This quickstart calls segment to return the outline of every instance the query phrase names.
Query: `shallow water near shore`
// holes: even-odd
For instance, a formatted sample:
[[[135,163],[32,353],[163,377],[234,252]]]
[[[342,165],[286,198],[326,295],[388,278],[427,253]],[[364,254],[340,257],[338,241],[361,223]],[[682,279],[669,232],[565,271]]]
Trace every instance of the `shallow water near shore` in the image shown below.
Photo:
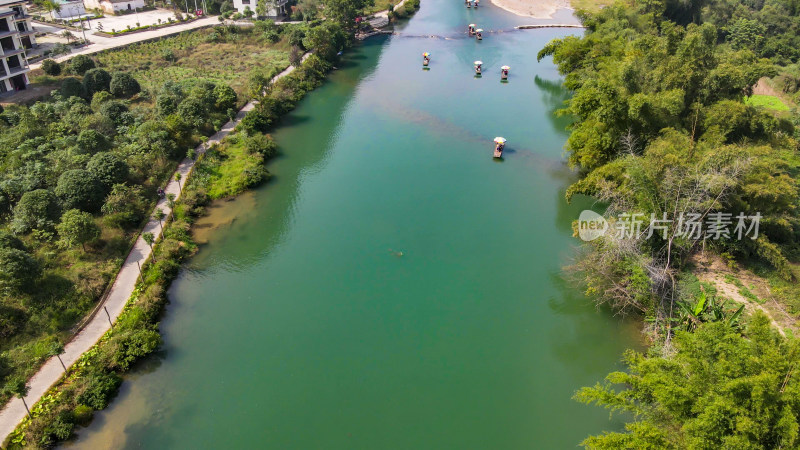
[[[68,447],[81,448],[478,449],[573,448],[588,434],[621,427],[604,410],[572,402],[571,396],[578,387],[593,384],[616,368],[623,349],[637,345],[637,326],[597,310],[561,272],[577,245],[569,225],[589,203],[585,198],[566,205],[563,192],[575,176],[563,164],[567,122],[551,114],[567,98],[551,60],[536,63],[536,54],[549,39],[581,31],[551,29],[512,31],[515,25],[533,23],[487,4],[469,11],[459,1],[423,0],[421,10],[394,36],[370,40],[350,52],[325,85],[308,95],[274,134],[282,155],[268,165],[274,179],[244,198],[212,210],[202,237],[206,243],[173,284],[163,324],[164,350],[128,376],[117,399]],[[491,160],[493,137],[506,136],[509,148],[503,162]],[[490,31],[481,43],[466,37],[466,25],[473,22]],[[512,66],[509,83],[500,83],[499,66]],[[484,61],[484,76],[474,78],[471,61]],[[432,52],[431,70],[422,70],[421,53]]]

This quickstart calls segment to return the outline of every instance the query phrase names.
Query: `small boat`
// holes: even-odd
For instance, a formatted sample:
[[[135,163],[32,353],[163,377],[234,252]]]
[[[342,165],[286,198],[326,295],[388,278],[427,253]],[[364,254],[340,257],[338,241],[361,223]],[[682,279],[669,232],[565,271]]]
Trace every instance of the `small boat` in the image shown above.
[[[467,0],[466,2],[466,6],[467,8],[471,8],[472,6],[472,2],[471,0]]]
[[[429,52],[425,52],[422,54],[423,58],[423,66],[428,66],[430,61],[430,54]]]
[[[510,66],[505,65],[501,67],[501,80],[507,80],[508,78],[510,67]]]
[[[496,158],[502,158],[502,156],[504,148],[506,141],[506,139],[502,137],[497,137],[494,139],[495,147],[493,157]]]
[[[479,0],[474,0],[473,5],[473,7],[477,9],[479,5]]]
[[[468,27],[468,32],[469,36],[473,36],[475,33],[476,24],[469,24]]]
[[[482,61],[481,61],[477,60],[479,61],[474,61],[475,74],[478,76],[480,76],[482,71]]]
[[[475,33],[476,35],[476,39],[478,40],[482,40],[482,35],[483,29],[477,29]]]

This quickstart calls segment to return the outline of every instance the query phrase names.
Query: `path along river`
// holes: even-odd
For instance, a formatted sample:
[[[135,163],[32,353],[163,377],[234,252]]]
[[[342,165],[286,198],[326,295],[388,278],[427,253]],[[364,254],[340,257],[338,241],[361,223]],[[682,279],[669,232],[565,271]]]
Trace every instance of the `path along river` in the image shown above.
[[[513,26],[532,22],[483,3],[479,10],[467,10],[459,0],[423,0],[421,11],[393,36],[375,38],[349,52],[325,85],[309,95],[274,134],[283,155],[269,164],[274,180],[235,201],[216,206],[198,231],[206,243],[173,285],[163,326],[164,351],[127,378],[117,399],[69,446],[83,448],[466,449],[574,448],[587,434],[620,427],[605,411],[571,401],[575,388],[595,382],[617,367],[622,350],[636,344],[636,327],[595,309],[574,285],[563,280],[561,270],[574,252],[570,224],[590,202],[564,203],[564,189],[575,177],[563,164],[567,122],[552,115],[566,97],[552,61],[535,62],[538,50],[552,38],[582,31],[574,29],[513,30]],[[505,162],[492,161],[492,139],[500,134],[509,140]],[[475,22],[487,32],[482,43],[465,36],[468,23]],[[486,74],[473,78],[472,61],[483,60]],[[510,82],[500,83],[499,66],[511,65]],[[432,52],[431,70],[422,70],[421,53]]]

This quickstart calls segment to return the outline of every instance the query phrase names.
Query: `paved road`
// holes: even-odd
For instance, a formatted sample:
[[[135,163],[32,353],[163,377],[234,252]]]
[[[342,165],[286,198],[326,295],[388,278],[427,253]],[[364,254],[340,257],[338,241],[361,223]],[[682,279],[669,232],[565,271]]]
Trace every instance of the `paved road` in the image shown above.
[[[140,235],[118,274],[109,294],[102,305],[108,310],[111,320],[115,322],[133,292],[139,273],[139,264],[144,264],[152,250]],[[81,355],[92,347],[110,328],[109,318],[101,306],[91,320],[65,347],[65,353],[60,357],[68,368],[77,361]],[[29,381],[30,390],[25,400],[29,406],[33,406],[45,393],[49,388],[59,381],[64,372],[63,368],[57,358],[53,357],[47,361]],[[25,417],[27,413],[21,399],[15,397],[0,412],[0,444],[6,440],[8,436]],[[239,111],[233,121],[229,121],[215,134],[209,138],[208,144],[217,143],[230,133],[247,112],[254,108],[255,103],[251,101]],[[181,174],[181,184],[187,180],[194,166],[194,160],[185,159],[179,165],[176,172]],[[151,232],[158,238],[162,231],[158,220],[151,219],[141,232]],[[164,191],[175,194],[178,199],[181,193],[179,182],[175,181],[174,175]],[[166,200],[161,199],[155,209],[160,209],[168,215],[171,211]],[[272,82],[291,73],[295,68],[291,66],[273,78]],[[196,150],[198,154],[205,152],[201,145]],[[305,54],[303,60],[310,55]]]

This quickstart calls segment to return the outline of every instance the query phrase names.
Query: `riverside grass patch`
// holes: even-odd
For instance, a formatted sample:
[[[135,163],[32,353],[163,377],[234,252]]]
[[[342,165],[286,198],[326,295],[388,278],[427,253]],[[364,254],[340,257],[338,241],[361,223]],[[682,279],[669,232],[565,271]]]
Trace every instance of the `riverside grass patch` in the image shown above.
[[[249,73],[256,69],[274,70],[278,72],[288,67],[290,45],[283,39],[274,44],[252,29],[237,29],[234,33],[222,27],[189,31],[156,41],[134,44],[123,49],[100,53],[95,58],[99,65],[111,71],[126,71],[135,76],[144,89],[155,92],[167,81],[179,82],[188,79],[194,79],[227,84],[240,94],[244,93]]]
[[[790,109],[780,98],[769,95],[756,94],[749,97],[744,97],[744,103],[747,105],[757,107],[761,107],[775,111],[784,112],[790,111]]]

